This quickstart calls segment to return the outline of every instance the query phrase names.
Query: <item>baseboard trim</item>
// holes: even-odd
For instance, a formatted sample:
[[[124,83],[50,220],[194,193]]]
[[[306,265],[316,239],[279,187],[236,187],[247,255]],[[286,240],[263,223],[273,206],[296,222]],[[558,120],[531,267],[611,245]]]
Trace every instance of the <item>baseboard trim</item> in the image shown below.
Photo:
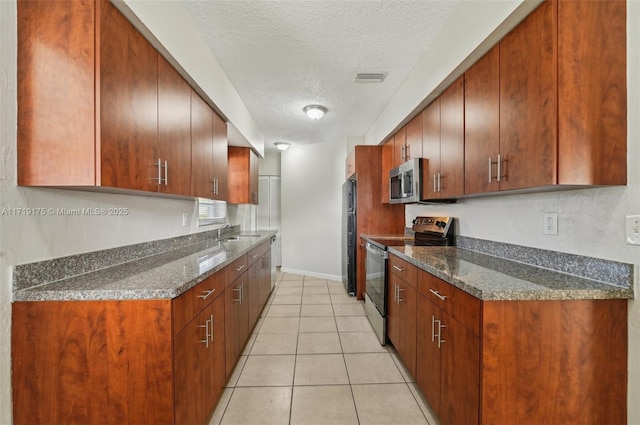
[[[324,279],[335,281],[342,281],[342,275],[334,275],[328,274],[309,271],[303,270],[293,269],[284,267],[280,267],[280,271],[284,273],[289,273],[301,275],[315,278]]]

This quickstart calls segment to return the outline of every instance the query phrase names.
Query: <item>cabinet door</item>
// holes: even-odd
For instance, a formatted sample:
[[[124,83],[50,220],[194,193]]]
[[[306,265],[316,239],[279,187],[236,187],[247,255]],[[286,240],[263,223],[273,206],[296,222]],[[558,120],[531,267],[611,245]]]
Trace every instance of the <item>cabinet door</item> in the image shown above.
[[[441,348],[441,400],[439,416],[443,425],[472,424],[478,424],[479,416],[479,393],[480,379],[479,375],[480,355],[480,341],[478,336],[447,314],[442,311],[441,316],[442,325],[441,334],[442,341]]]
[[[439,191],[436,195],[440,198],[452,198],[464,194],[464,75],[452,84],[441,96],[440,104],[441,122],[440,128],[441,134],[440,174],[438,184]]]
[[[229,379],[237,362],[240,352],[238,337],[239,328],[240,294],[240,284],[237,282],[229,286],[225,291],[225,367],[225,380]]]
[[[558,5],[558,92],[559,184],[576,184],[593,185],[626,184],[627,168],[627,114],[626,13],[627,1],[560,1]]]
[[[160,54],[158,60],[158,145],[157,156],[154,161],[160,161],[160,166],[157,170],[162,181],[159,185],[159,192],[187,196],[191,196],[191,88],[177,72]]]
[[[234,204],[258,204],[258,181],[259,177],[258,162],[258,157],[250,148],[229,146],[228,151],[228,202]]]
[[[225,296],[220,296],[213,301],[211,306],[212,316],[211,332],[212,339],[212,343],[207,353],[207,373],[205,376],[205,385],[207,389],[205,404],[207,414],[205,419],[209,419],[214,411],[220,395],[226,382],[225,357]]]
[[[157,176],[156,155],[158,115],[157,90],[158,53],[147,41],[110,2],[104,0],[101,4],[100,34],[100,152],[101,186],[157,192],[157,182],[152,179]]]
[[[406,145],[405,152],[406,160],[422,157],[422,128],[423,122],[421,114],[419,114],[410,121],[406,126]]]
[[[61,2],[55,1],[18,1],[17,6],[17,33],[18,37],[17,60],[18,123],[17,128],[18,184],[29,186],[92,186],[96,184],[95,163],[95,52],[95,11],[100,3],[92,1]]]
[[[216,200],[227,200],[227,192],[228,152],[227,128],[226,124],[217,114],[213,113],[213,148],[212,155],[213,165],[214,191],[211,197]]]
[[[209,394],[207,390],[207,378],[209,366],[209,357],[213,356],[212,320],[213,316],[213,306],[208,306],[197,316],[180,332],[174,337],[174,361],[175,381],[174,385],[175,397],[175,409],[176,425],[204,424],[209,413],[206,401]]]
[[[500,43],[500,147],[502,158],[507,162],[502,166],[505,176],[501,184],[501,190],[524,188],[557,184],[557,46],[556,42],[557,28],[557,3],[549,1],[543,3],[512,31],[504,37]]]
[[[213,112],[205,101],[200,98],[193,90],[191,93],[191,157],[192,161],[191,184],[191,195],[195,197],[212,198],[214,186],[213,177]]]
[[[390,199],[389,186],[389,173],[394,167],[393,157],[394,151],[393,138],[391,138],[382,145],[381,152],[381,202],[384,203],[389,204]]]
[[[397,296],[400,279],[390,273],[388,280],[387,309],[386,325],[387,327],[387,338],[396,348],[397,351],[399,346],[401,346],[401,341],[399,331],[400,313],[397,301]]]
[[[496,178],[497,166],[492,163],[497,161],[497,156],[500,152],[499,140],[499,45],[497,45],[465,72],[464,97],[464,178],[465,182],[464,193],[469,194],[499,191],[499,184]]]
[[[441,366],[441,350],[438,348],[435,334],[437,334],[436,321],[440,316],[440,310],[423,296],[419,295],[417,298],[417,358],[416,364],[417,370],[416,381],[436,415],[440,416],[440,397],[441,377],[440,372]]]
[[[428,182],[423,189],[424,196],[429,199],[437,197],[437,175],[440,171],[441,143],[441,139],[440,122],[441,118],[440,107],[440,97],[427,106],[422,113],[423,123],[423,157],[428,159],[428,170],[429,174]]]
[[[245,299],[247,303],[248,313],[248,325],[249,329],[252,329],[256,323],[260,314],[261,309],[260,290],[260,278],[262,273],[261,268],[261,261],[257,261],[247,270],[247,283],[245,293]]]
[[[396,167],[405,162],[406,162],[406,127],[403,127],[397,131],[394,136],[394,163],[393,167]]]
[[[400,309],[399,331],[401,343],[401,349],[399,353],[408,371],[412,377],[416,376],[416,332],[417,319],[416,315],[417,301],[417,291],[403,281],[400,286],[398,298]]]

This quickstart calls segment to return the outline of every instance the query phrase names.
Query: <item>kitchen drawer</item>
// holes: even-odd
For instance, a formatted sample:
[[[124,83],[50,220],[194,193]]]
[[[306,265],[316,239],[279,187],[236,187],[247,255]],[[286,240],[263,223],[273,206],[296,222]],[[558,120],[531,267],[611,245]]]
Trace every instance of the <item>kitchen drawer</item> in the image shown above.
[[[453,317],[477,335],[479,335],[479,329],[481,305],[480,300],[427,272],[420,271],[418,275],[418,291],[430,301],[448,314]]]
[[[247,270],[248,266],[248,258],[246,254],[240,257],[225,267],[226,286],[230,285],[240,276]]]
[[[173,300],[173,332],[176,334],[201,311],[216,298],[224,292],[225,286],[225,273],[221,271],[210,276]]]
[[[248,265],[249,265],[253,264],[256,260],[266,253],[270,248],[270,241],[268,240],[256,247],[252,249],[248,252]]]
[[[415,289],[417,277],[418,268],[394,255],[389,255],[388,269],[390,273],[395,275],[404,280],[407,284]]]

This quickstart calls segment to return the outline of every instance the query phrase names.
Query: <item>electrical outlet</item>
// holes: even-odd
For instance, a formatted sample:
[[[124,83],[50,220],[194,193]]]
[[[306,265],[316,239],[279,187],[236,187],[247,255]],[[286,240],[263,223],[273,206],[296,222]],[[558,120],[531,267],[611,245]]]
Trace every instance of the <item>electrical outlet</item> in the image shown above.
[[[543,218],[543,233],[546,235],[558,235],[558,224],[557,213],[553,212],[545,212]]]
[[[182,213],[182,223],[183,227],[187,227],[189,224],[189,218],[188,213]]]
[[[640,245],[640,215],[635,215],[631,216],[625,216],[625,226],[626,244],[633,245]]]

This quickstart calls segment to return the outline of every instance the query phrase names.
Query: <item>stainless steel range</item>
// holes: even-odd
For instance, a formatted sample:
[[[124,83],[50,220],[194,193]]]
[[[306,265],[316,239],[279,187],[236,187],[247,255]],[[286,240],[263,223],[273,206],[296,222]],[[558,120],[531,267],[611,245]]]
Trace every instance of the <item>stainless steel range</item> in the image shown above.
[[[370,238],[366,245],[367,252],[366,259],[366,276],[365,309],[368,318],[382,345],[386,344],[387,285],[388,252],[387,247],[408,244],[416,246],[453,246],[453,217],[416,217],[413,221],[412,229],[415,233],[413,238],[392,238],[388,237]]]

